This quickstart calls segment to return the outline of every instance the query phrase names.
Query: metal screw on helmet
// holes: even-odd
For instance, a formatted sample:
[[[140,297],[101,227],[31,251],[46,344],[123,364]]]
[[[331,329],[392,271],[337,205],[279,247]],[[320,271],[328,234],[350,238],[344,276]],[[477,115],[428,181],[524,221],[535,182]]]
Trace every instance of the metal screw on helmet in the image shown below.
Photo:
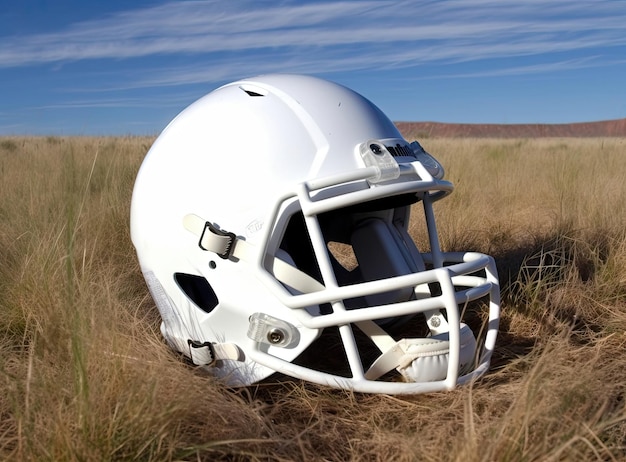
[[[268,341],[273,344],[278,344],[284,341],[285,337],[285,332],[280,329],[276,328],[274,328],[269,331],[267,335]]]
[[[382,153],[382,150],[380,146],[376,144],[371,144],[369,147],[374,154],[379,155]]]
[[[255,313],[249,318],[250,323],[247,335],[253,341],[284,348],[297,344],[299,337],[297,329],[292,325],[282,320],[263,313]]]

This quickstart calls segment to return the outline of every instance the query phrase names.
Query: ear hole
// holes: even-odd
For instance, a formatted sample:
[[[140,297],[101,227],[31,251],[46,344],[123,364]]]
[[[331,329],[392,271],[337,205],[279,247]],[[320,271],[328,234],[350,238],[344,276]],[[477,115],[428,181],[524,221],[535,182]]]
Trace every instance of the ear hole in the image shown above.
[[[204,277],[185,273],[174,273],[174,279],[180,288],[194,304],[204,311],[210,313],[219,303],[218,299],[214,291],[208,282]]]

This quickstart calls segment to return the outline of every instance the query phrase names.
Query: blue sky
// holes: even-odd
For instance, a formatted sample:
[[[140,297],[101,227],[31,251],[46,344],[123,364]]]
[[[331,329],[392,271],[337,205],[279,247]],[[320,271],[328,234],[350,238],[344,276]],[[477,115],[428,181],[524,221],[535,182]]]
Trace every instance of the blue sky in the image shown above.
[[[563,123],[626,118],[626,1],[519,0],[395,1],[361,0],[268,1],[260,0],[189,1],[119,0],[4,0],[0,15],[0,134],[104,135],[115,134],[158,134],[178,112],[195,100],[225,82],[268,72],[291,72],[313,74],[349,86],[375,102],[392,120],[476,123]]]

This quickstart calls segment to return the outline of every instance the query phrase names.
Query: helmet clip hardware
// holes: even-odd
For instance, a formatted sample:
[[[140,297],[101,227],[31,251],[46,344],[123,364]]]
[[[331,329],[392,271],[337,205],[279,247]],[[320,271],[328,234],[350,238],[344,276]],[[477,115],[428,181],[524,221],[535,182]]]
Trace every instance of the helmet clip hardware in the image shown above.
[[[215,351],[212,342],[201,342],[188,339],[189,355],[193,362],[197,364],[210,365],[214,364],[216,359]]]
[[[285,332],[282,330],[278,328],[273,328],[275,329],[270,330],[267,335],[269,342],[273,344],[279,344],[283,342],[285,338]]]
[[[384,144],[375,140],[371,140],[360,145],[360,154],[366,167],[374,167],[376,172],[372,177],[368,178],[368,183],[380,183],[386,181],[395,179],[399,177],[400,173],[399,165],[385,146]]]
[[[207,221],[200,237],[199,244],[200,248],[204,250],[209,250],[215,252],[220,258],[224,259],[228,259],[232,256],[236,239],[236,235],[234,233],[221,230],[209,222]],[[203,240],[207,231],[207,230],[219,237],[224,239],[222,243],[222,251],[216,251],[216,249],[208,249],[202,245]]]
[[[290,348],[294,346],[298,343],[299,335],[296,327],[287,322],[264,313],[257,313],[250,316],[249,322],[250,322],[247,336],[256,342],[284,348]]]

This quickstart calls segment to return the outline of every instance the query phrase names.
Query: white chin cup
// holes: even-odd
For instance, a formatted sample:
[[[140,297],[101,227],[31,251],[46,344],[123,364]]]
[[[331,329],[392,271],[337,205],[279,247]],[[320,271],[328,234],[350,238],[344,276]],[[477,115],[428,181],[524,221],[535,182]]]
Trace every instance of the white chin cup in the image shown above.
[[[449,359],[449,333],[445,332],[428,338],[412,339],[402,339],[398,343],[405,352],[397,369],[409,382],[427,382],[444,380],[447,374]],[[476,348],[476,340],[472,331],[467,325],[461,323],[460,334],[460,359],[459,370],[462,371],[465,367],[473,362]]]

